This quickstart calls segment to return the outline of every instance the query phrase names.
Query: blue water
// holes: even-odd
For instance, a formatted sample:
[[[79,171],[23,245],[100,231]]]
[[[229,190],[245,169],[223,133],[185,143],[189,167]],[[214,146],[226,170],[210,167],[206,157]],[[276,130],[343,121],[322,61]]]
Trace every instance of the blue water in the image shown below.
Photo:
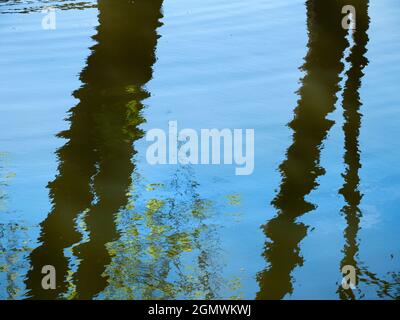
[[[314,209],[297,216],[290,226],[307,225],[307,233],[298,243],[299,252],[293,259],[301,257],[302,263],[293,262],[292,270],[283,276],[291,284],[280,291],[278,277],[271,284],[260,275],[273,264],[285,272],[292,247],[278,244],[276,256],[266,255],[265,243],[271,240],[262,227],[282,211],[271,203],[280,190],[283,175],[278,166],[287,158],[287,150],[292,144],[293,130],[286,125],[292,120],[299,98],[298,90],[307,71],[301,69],[308,51],[307,8],[304,1],[241,0],[164,0],[159,27],[152,31],[158,35],[150,80],[138,82],[148,94],[142,101],[140,129],[145,132],[154,128],[168,129],[168,121],[177,120],[179,129],[226,128],[255,129],[255,170],[251,176],[234,175],[235,165],[149,165],[146,160],[146,150],[149,144],[143,137],[133,140],[134,149],[129,200],[133,207],[102,212],[115,217],[117,231],[112,241],[118,244],[100,277],[111,280],[101,288],[80,296],[79,283],[85,284],[85,272],[96,259],[96,246],[90,247],[94,254],[86,254],[87,268],[78,273],[80,257],[64,249],[69,265],[68,289],[52,298],[120,298],[124,299],[169,298],[229,298],[252,299],[259,297],[294,299],[340,299],[338,288],[342,279],[341,268],[347,223],[343,210],[347,201],[339,191],[343,187],[345,168],[345,141],[342,92],[346,85],[346,73],[352,62],[346,61],[350,48],[345,50],[335,109],[326,116],[334,123],[321,143],[319,164],[326,172],[316,177],[317,185],[303,195],[306,201],[315,205]],[[103,60],[91,68],[90,56],[96,51],[96,35],[101,25],[96,1],[88,1],[86,8],[59,7],[64,1],[0,1],[0,299],[41,298],[40,293],[29,281],[29,268],[34,264],[31,252],[42,245],[43,224],[56,202],[49,193],[48,183],[59,176],[60,159],[55,152],[69,141],[55,135],[69,128],[68,111],[80,102],[73,92],[85,87],[85,81],[78,77],[87,68],[102,75]],[[359,164],[357,188],[362,197],[357,207],[360,221],[355,235],[357,251],[355,258],[360,273],[354,297],[358,299],[391,299],[399,296],[400,237],[398,231],[397,209],[400,198],[399,138],[400,28],[400,4],[394,0],[370,0],[368,10],[369,24],[365,58],[369,60],[363,71],[359,93],[361,120],[358,141]],[[161,198],[169,205],[164,209],[175,218],[164,218],[160,225],[176,225],[176,234],[193,232],[200,225],[206,231],[202,236],[193,238],[189,249],[179,241],[173,244],[167,236],[150,228],[153,222],[142,220],[143,237],[132,234],[131,215],[148,216],[149,200]],[[42,30],[43,6],[56,7],[56,30]],[[90,243],[91,233],[85,225],[85,214],[75,219],[84,242]],[[197,201],[204,204],[205,218],[191,221],[188,215]],[[96,288],[94,277],[86,286]],[[165,277],[162,282],[151,278],[155,275]],[[169,245],[178,252],[162,251]],[[85,127],[88,136],[96,129]],[[117,165],[109,170],[118,175]],[[288,227],[287,240],[293,237]],[[126,23],[116,18],[114,24]],[[74,190],[72,184],[64,192]],[[76,152],[77,163],[82,155]],[[179,269],[186,277],[180,278]]]

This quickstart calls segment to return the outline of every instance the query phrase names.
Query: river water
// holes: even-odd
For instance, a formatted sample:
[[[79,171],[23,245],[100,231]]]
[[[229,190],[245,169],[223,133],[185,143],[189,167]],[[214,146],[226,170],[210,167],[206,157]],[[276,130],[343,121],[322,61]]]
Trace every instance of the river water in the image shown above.
[[[398,208],[400,201],[400,110],[400,3],[396,0],[307,0],[194,0],[2,1],[0,8],[0,299],[392,299],[400,297],[400,244]],[[235,165],[151,165],[146,159],[146,132],[155,128],[167,130],[169,121],[176,121],[179,129],[255,129],[254,170],[251,175],[235,175]],[[341,27],[343,5],[352,4],[356,9],[356,29],[349,32]],[[43,267],[49,265],[56,269],[56,289],[42,289]],[[356,270],[355,288],[346,290],[341,284],[345,265]]]

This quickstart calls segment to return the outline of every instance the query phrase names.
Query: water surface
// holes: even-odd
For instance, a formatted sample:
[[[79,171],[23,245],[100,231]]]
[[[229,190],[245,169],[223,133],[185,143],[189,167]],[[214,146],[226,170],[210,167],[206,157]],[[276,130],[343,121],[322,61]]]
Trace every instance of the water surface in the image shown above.
[[[400,244],[397,208],[400,198],[398,86],[400,70],[400,6],[396,0],[365,1],[173,0],[26,1],[0,1],[0,299],[392,299],[400,297]],[[251,176],[235,176],[234,165],[150,165],[146,160],[146,132],[154,128],[167,129],[170,120],[177,121],[179,128],[253,128],[255,132],[255,170]],[[357,8],[357,28],[352,34],[341,28],[341,7],[351,3]],[[347,264],[357,268],[358,282],[355,290],[343,290],[341,268]],[[42,290],[42,265],[53,265],[57,271],[57,290]],[[47,7],[55,8],[56,30],[44,30],[41,23]]]

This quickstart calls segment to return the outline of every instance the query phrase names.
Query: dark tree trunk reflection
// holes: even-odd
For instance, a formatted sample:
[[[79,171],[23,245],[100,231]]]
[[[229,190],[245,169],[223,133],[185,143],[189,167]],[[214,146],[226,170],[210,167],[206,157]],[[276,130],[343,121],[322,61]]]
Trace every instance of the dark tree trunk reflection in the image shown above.
[[[68,272],[71,262],[66,256],[68,250],[73,249],[79,260],[78,269],[74,276],[76,298],[90,299],[105,288],[107,281],[102,275],[110,260],[105,245],[116,238],[115,215],[128,202],[127,191],[131,184],[131,176],[134,170],[132,158],[135,153],[133,142],[143,136],[138,126],[145,120],[141,117],[142,100],[149,96],[143,86],[152,78],[152,66],[155,61],[155,49],[158,37],[156,31],[160,24],[162,0],[111,1],[101,0],[98,3],[99,15],[99,25],[95,39],[97,43],[93,48],[86,67],[80,75],[83,86],[73,94],[80,101],[70,112],[70,128],[58,136],[68,139],[67,143],[57,151],[59,161],[58,176],[49,186],[52,203],[52,210],[41,225],[40,246],[34,250],[30,256],[32,268],[28,275],[26,282],[29,296],[36,299],[52,299],[57,298],[68,289]],[[41,268],[45,265],[53,265],[57,272],[57,290],[43,290],[41,286]],[[82,240],[82,234],[77,227],[77,221],[84,221],[84,231],[88,233],[88,240]]]

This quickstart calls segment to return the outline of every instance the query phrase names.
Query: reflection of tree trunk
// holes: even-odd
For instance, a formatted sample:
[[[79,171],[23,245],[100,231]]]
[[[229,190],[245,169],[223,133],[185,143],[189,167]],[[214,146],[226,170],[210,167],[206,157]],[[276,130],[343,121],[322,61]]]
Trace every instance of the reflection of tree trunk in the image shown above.
[[[359,91],[363,74],[362,70],[369,63],[365,56],[367,49],[368,38],[367,31],[369,26],[368,7],[368,1],[362,1],[360,0],[353,3],[357,13],[357,25],[353,35],[354,46],[351,49],[350,57],[346,60],[350,63],[350,68],[347,73],[347,79],[343,93],[344,124],[343,129],[345,137],[344,147],[345,147],[344,161],[346,165],[346,170],[343,176],[345,181],[343,186],[340,192],[343,196],[346,203],[342,210],[347,222],[347,226],[344,232],[345,240],[345,245],[343,250],[344,256],[341,262],[341,268],[346,265],[354,266],[357,270],[357,258],[359,247],[357,236],[360,226],[361,212],[359,208],[362,196],[358,189],[360,181],[359,170],[361,167],[358,141],[359,137],[361,122],[361,115],[359,111],[361,106]],[[340,285],[338,292],[341,299],[354,299],[355,296],[352,290],[344,290]]]
[[[337,99],[336,95],[339,90],[340,74],[343,69],[342,58],[348,43],[346,39],[346,30],[341,28],[342,8],[348,2],[342,1],[328,1],[308,0],[307,5],[307,13],[309,37],[308,46],[309,50],[302,68],[305,73],[299,93],[300,98],[295,111],[295,116],[290,126],[293,130],[293,142],[287,151],[286,159],[280,166],[282,178],[279,192],[272,203],[278,211],[278,215],[263,226],[265,234],[270,240],[265,246],[264,257],[269,263],[269,267],[258,274],[258,279],[260,290],[257,295],[257,299],[281,299],[293,291],[293,287],[291,274],[295,267],[302,265],[303,259],[300,254],[299,242],[307,235],[307,226],[296,221],[297,218],[314,209],[314,205],[305,200],[305,196],[318,186],[317,178],[324,174],[324,169],[320,166],[319,161],[323,141],[334,122],[327,119],[327,115],[333,111]]]
[[[80,77],[84,85],[73,94],[81,101],[71,110],[70,129],[59,134],[70,141],[57,152],[59,159],[59,176],[49,185],[53,206],[52,210],[42,225],[40,240],[42,244],[32,252],[30,257],[32,269],[28,274],[26,282],[30,297],[40,299],[54,299],[65,293],[68,285],[66,278],[69,268],[69,262],[64,253],[65,249],[70,248],[81,240],[81,234],[76,231],[76,221],[79,215],[85,212],[85,224],[90,238],[87,242],[79,245],[76,249],[80,264],[74,278],[76,282],[75,297],[85,299],[91,298],[103,290],[106,285],[106,279],[101,276],[110,261],[105,245],[116,238],[114,216],[127,202],[127,190],[131,183],[131,175],[134,169],[131,159],[134,154],[133,142],[141,137],[142,133],[138,127],[144,121],[140,114],[142,107],[141,101],[149,95],[142,87],[151,79],[155,56],[154,52],[157,40],[156,28],[160,25],[161,7],[162,0],[136,0],[131,2],[123,0],[104,1],[99,0],[99,25],[97,34],[94,38],[97,42]],[[57,290],[45,290],[41,289],[41,267],[48,264],[55,266],[57,273]]]
[[[50,191],[53,207],[47,218],[41,224],[40,246],[33,251],[30,256],[31,266],[26,282],[29,297],[40,299],[55,299],[68,287],[65,280],[68,269],[68,261],[64,255],[64,250],[80,240],[80,234],[76,231],[75,222],[78,215],[90,206],[93,196],[90,185],[91,176],[95,173],[95,167],[96,157],[93,146],[93,137],[84,130],[93,126],[88,111],[76,115],[74,111],[70,130],[66,134],[70,135],[70,141],[56,152],[60,161],[59,173],[55,180],[49,184]],[[43,290],[41,283],[42,275],[41,270],[44,265],[51,265],[56,268],[57,276],[57,290]],[[75,109],[80,109],[78,105]]]

